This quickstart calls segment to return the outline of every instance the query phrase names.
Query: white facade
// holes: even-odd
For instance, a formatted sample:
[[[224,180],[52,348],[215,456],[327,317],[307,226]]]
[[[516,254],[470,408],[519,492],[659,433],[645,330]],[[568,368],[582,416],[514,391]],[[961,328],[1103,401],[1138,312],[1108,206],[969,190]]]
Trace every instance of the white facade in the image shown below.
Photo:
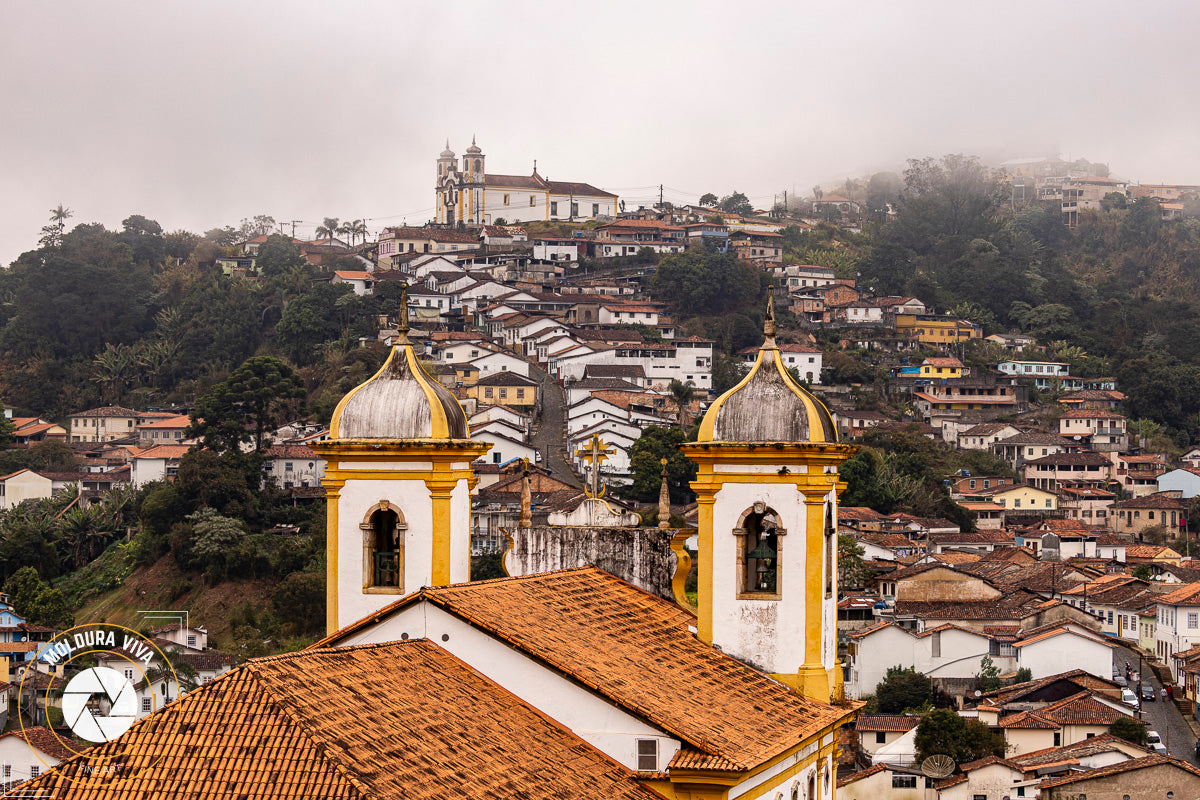
[[[1069,376],[1069,364],[1053,362],[1008,361],[997,364],[997,370],[1009,375],[1034,376],[1046,378],[1065,377]]]
[[[878,684],[884,679],[889,668],[897,666],[913,668],[933,678],[970,678],[979,674],[981,658],[988,656],[1003,673],[1016,669],[1016,660],[1011,649],[1001,648],[998,653],[992,655],[991,640],[985,634],[954,628],[917,634],[895,625],[889,625],[860,638],[845,686],[847,696],[857,699],[874,692]]]
[[[1175,660],[1171,657],[1176,653],[1183,652],[1200,643],[1200,605],[1167,605],[1159,603],[1157,609],[1157,616],[1155,630],[1156,656],[1170,665],[1174,674]]]
[[[26,469],[10,475],[0,481],[0,509],[12,508],[26,500],[46,499],[52,496],[53,490],[53,481],[31,470]]]
[[[1190,499],[1200,495],[1200,475],[1188,469],[1176,469],[1159,476],[1157,483],[1157,490],[1161,492],[1168,491],[1180,491],[1182,499]]]
[[[516,356],[503,352],[490,352],[470,361],[479,369],[479,377],[482,378],[502,372],[511,372],[529,378],[530,374],[530,363]]]
[[[14,732],[0,736],[0,772],[4,785],[13,782],[22,782],[38,776],[59,764],[60,760],[34,747]],[[15,797],[21,797],[20,789],[8,792]]]
[[[536,449],[528,444],[500,434],[492,428],[488,428],[477,431],[473,431],[471,436],[472,440],[490,443],[494,446],[485,457],[495,464],[503,464],[518,458],[528,459],[530,463],[534,463],[536,458]]]
[[[794,673],[806,660],[806,541],[811,536],[822,536],[822,531],[807,531],[808,515],[804,497],[794,485],[745,482],[726,480],[713,507],[713,579],[712,641],[724,651],[769,673],[783,674]],[[740,525],[742,513],[760,503],[775,511],[786,533],[779,536],[779,580],[778,599],[766,601],[750,596],[738,598],[740,552],[741,538],[731,533]],[[823,604],[821,654],[826,670],[836,665],[836,596]],[[821,517],[836,519],[836,495],[831,491],[824,499],[827,508]],[[836,569],[836,565],[822,565],[818,573],[824,576],[827,568]]]
[[[1017,668],[1029,668],[1035,680],[1075,669],[1083,669],[1093,675],[1107,677],[1112,667],[1114,645],[1104,641],[1093,635],[1085,635],[1067,630],[1062,633],[1026,643],[1018,642],[1014,648],[1017,652]]]
[[[339,463],[342,470],[360,469],[394,473],[393,479],[350,479],[341,489],[337,509],[338,586],[337,627],[341,628],[363,618],[420,587],[432,585],[433,540],[429,533],[434,527],[430,490],[423,479],[404,479],[405,470],[430,470],[432,463],[398,461],[386,464],[346,460]],[[374,587],[369,590],[361,588],[370,583],[364,553],[364,531],[359,528],[383,499],[401,516],[404,559],[402,586],[396,587]],[[452,491],[450,523],[451,541],[450,583],[459,583],[469,581],[470,559],[469,535],[470,527],[470,503],[467,479],[458,479]],[[466,469],[468,464],[454,464],[454,469]]]
[[[548,261],[564,261],[568,262],[579,261],[579,247],[576,243],[557,241],[535,240],[533,244],[533,258]]]

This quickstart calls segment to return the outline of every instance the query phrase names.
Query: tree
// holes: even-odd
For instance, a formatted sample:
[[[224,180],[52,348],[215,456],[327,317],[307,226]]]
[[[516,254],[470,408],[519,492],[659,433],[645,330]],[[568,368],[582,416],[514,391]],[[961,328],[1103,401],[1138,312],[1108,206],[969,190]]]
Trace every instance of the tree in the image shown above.
[[[1153,574],[1149,564],[1136,564],[1130,571],[1131,576],[1142,580],[1149,581],[1153,579]]]
[[[865,564],[862,557],[866,551],[850,536],[846,535],[839,535],[838,542],[838,562],[837,569],[839,589],[861,588],[872,573]]]
[[[322,224],[316,228],[315,234],[317,239],[334,239],[339,233],[339,218],[324,218]]]
[[[69,627],[72,623],[72,616],[69,604],[61,590],[51,588],[38,574],[32,566],[26,566],[14,573],[4,584],[4,592],[9,595],[14,607],[29,623],[60,629]]]
[[[1114,192],[1106,193],[1101,199],[1101,206],[1106,210],[1123,209],[1127,208],[1128,200],[1127,196],[1123,192]]]
[[[953,700],[936,688],[930,678],[911,667],[907,668],[896,666],[888,669],[884,679],[876,686],[875,695],[880,713],[900,714],[908,710],[923,708],[929,703],[936,707],[953,706]]]
[[[39,240],[39,247],[57,247],[61,245],[65,229],[66,220],[73,216],[71,209],[65,207],[60,203],[54,208],[50,210],[50,224],[41,229],[42,236]]]
[[[726,213],[742,215],[750,215],[753,211],[753,207],[745,194],[736,191],[731,194],[722,197],[719,203],[719,208]]]
[[[1004,736],[990,729],[977,719],[966,720],[951,708],[940,708],[932,711],[924,717],[918,725],[915,739],[918,763],[935,754],[948,755],[959,764],[977,760],[992,755],[1003,758],[1007,745]]]
[[[8,447],[13,442],[13,434],[15,430],[15,425],[6,417],[0,414],[0,449]]]
[[[1030,682],[1033,678],[1031,669],[1027,667],[1023,667],[1017,670],[1012,681],[1012,685],[1015,685]]]
[[[698,205],[705,207],[717,207],[719,200],[715,194],[711,193],[706,193],[699,198]]]
[[[687,440],[686,434],[678,428],[651,425],[644,428],[639,438],[630,449],[630,461],[633,480],[626,492],[630,497],[643,502],[653,502],[658,499],[661,483],[661,458],[667,458],[667,480],[672,503],[688,502],[692,496],[688,483],[695,478],[697,466],[678,450],[676,446]]]
[[[674,306],[681,316],[708,316],[724,314],[749,304],[759,298],[760,286],[759,271],[748,262],[740,261],[732,255],[711,251],[683,253],[665,258],[660,261],[652,282],[656,295]]]
[[[278,414],[285,408],[295,408],[295,401],[305,397],[303,382],[285,362],[270,356],[256,356],[247,360],[228,377],[198,399],[186,436],[202,438],[206,447],[220,452],[234,450],[242,443],[253,442],[255,453],[263,448],[266,432],[279,424]]]
[[[255,266],[259,274],[269,278],[284,275],[296,268],[306,268],[306,262],[300,250],[291,237],[278,234],[268,235],[264,242],[259,245],[258,253],[255,258]]]
[[[686,430],[687,426],[685,422],[689,413],[689,407],[695,393],[695,385],[693,381],[682,382],[677,379],[672,379],[668,388],[671,396],[676,405],[678,423],[681,430]]]
[[[1002,687],[1004,683],[999,679],[1000,670],[995,665],[990,656],[985,656],[981,659],[980,670],[977,682],[977,688],[983,692],[989,692]]]
[[[1145,746],[1148,741],[1148,733],[1146,724],[1128,716],[1120,716],[1109,725],[1108,732],[1114,736],[1125,740],[1139,746]]]
[[[276,613],[281,618],[290,619],[297,635],[309,635],[320,633],[324,627],[326,597],[324,575],[319,573],[307,572],[293,572],[281,581],[272,592],[272,603]]]

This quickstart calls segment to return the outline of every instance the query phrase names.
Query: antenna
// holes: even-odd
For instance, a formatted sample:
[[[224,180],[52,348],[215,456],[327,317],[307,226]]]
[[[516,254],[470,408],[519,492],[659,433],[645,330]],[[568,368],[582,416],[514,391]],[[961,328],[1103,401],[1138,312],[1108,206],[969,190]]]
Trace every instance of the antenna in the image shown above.
[[[956,766],[955,762],[950,756],[943,754],[934,754],[925,759],[921,765],[921,769],[922,773],[931,778],[936,779],[944,778],[952,774]]]

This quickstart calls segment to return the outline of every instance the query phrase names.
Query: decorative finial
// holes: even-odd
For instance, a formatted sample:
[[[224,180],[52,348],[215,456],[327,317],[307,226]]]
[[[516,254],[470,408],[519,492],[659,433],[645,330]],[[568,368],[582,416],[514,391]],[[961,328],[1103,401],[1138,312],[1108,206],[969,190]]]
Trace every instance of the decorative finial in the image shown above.
[[[532,527],[532,503],[531,488],[529,474],[529,462],[527,458],[522,458],[522,486],[521,490],[519,527],[528,529]]]
[[[661,458],[661,478],[658,513],[658,529],[667,529],[670,525],[670,501],[669,490],[667,480],[667,466],[668,460],[665,458]]]
[[[450,150],[449,149],[448,137],[446,139],[445,148],[446,150]]]
[[[410,345],[409,334],[410,327],[409,318],[408,289],[408,284],[402,285],[401,302],[401,306],[398,316],[398,330],[397,345]]]
[[[764,334],[765,340],[762,349],[777,349],[775,338],[777,329],[775,319],[774,296],[774,286],[768,286],[768,297],[766,314],[764,322]]]
[[[472,146],[476,146],[476,136],[477,135],[473,134],[472,139]]]
[[[533,171],[535,175],[537,172],[537,159],[534,159],[533,164]]]

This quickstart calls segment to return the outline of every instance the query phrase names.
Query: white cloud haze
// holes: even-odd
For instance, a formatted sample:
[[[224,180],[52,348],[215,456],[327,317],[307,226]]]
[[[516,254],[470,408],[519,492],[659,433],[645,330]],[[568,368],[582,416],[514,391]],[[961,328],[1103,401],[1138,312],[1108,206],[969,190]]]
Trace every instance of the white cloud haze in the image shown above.
[[[649,202],[662,182],[673,201],[695,201],[700,193],[742,191],[762,206],[784,189],[807,193],[813,185],[902,165],[905,158],[965,151],[996,159],[1053,153],[1109,162],[1114,174],[1134,180],[1200,183],[1200,106],[1195,101],[1200,5],[1192,2],[997,3],[919,2],[798,3],[624,2],[593,4],[519,2],[143,2],[56,0],[4,3],[0,28],[0,264],[33,247],[50,208],[61,202],[76,212],[70,224],[96,221],[113,228],[133,212],[197,233],[261,213],[300,222],[296,233],[308,236],[324,216],[371,219],[371,229],[432,216],[434,161],[447,136],[460,155],[475,133],[493,172],[527,173],[536,157],[541,173],[558,180],[584,180],[618,193],[633,205]]]

